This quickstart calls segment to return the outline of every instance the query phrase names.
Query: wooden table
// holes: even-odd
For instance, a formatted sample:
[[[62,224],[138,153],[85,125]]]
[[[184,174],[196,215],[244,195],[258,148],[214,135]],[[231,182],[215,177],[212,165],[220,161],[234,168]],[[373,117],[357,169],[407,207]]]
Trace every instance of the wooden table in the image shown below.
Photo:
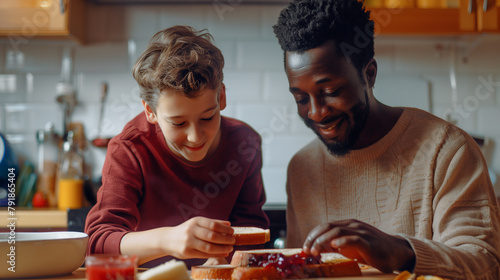
[[[363,276],[349,277],[324,278],[314,278],[314,280],[392,280],[398,275],[394,274],[383,274],[375,269],[372,268],[363,270],[362,271]],[[30,280],[86,280],[85,275],[85,268],[80,268],[75,271],[72,274],[58,277],[43,278],[29,279]],[[19,280],[28,280],[26,279],[16,279]]]

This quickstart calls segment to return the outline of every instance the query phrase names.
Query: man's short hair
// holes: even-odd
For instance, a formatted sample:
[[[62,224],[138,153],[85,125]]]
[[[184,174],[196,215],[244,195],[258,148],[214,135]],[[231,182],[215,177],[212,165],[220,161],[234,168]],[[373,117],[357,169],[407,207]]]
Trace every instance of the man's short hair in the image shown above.
[[[273,27],[282,49],[291,52],[303,52],[317,47],[329,40],[334,40],[337,48],[337,54],[341,55],[350,60],[359,72],[374,57],[374,40],[373,42],[374,23],[370,18],[370,12],[365,10],[363,3],[356,0],[295,0],[286,8],[280,14],[277,24]]]
[[[141,98],[156,112],[158,96],[165,90],[171,90],[184,94],[188,97],[195,97],[202,90],[206,88],[218,90],[222,84],[224,59],[220,50],[212,43],[213,37],[205,30],[197,31],[188,26],[174,26],[158,32],[153,36],[144,52],[133,67],[133,76],[139,85]]]

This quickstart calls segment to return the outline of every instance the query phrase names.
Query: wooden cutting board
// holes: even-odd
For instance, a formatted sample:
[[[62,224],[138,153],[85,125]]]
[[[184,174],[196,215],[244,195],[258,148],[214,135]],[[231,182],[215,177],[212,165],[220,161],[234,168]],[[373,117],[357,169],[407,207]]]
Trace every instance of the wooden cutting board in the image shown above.
[[[315,278],[310,280],[392,280],[398,275],[394,274],[383,274],[379,271],[370,267],[369,269],[363,270],[362,271],[363,276],[349,277],[324,278]],[[80,268],[75,271],[72,274],[58,277],[42,278],[38,278],[35,280],[86,280],[85,275],[85,268]],[[17,280],[23,280],[22,278]]]

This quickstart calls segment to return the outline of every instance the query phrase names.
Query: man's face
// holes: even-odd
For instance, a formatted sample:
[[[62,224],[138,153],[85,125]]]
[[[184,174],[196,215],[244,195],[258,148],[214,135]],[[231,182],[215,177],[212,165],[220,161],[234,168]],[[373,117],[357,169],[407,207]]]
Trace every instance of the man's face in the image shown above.
[[[337,155],[346,155],[350,150],[358,148],[356,143],[366,124],[370,109],[367,82],[359,76],[357,69],[343,57],[338,56],[335,51],[336,46],[333,41],[328,41],[319,47],[303,52],[286,52],[285,67],[291,92],[295,99],[298,109],[298,113],[308,127],[312,129],[325,144],[331,153]]]
[[[221,117],[220,112],[225,106],[225,89],[223,85],[219,94],[214,89],[204,89],[200,94],[193,98],[189,98],[180,93],[172,92],[166,92],[160,95],[155,113],[153,113],[150,107],[145,103],[144,104],[146,115],[150,123],[158,123],[161,129],[166,142],[172,153],[182,160],[189,163],[201,163],[215,153],[216,149],[219,145],[221,136],[220,127]]]

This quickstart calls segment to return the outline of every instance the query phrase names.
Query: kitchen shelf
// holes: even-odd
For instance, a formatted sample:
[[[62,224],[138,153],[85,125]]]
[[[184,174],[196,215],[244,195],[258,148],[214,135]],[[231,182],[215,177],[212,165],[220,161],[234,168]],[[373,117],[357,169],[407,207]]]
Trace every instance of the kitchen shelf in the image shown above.
[[[2,0],[0,3],[0,37],[5,37],[9,39],[13,45],[18,45],[27,43],[31,39],[70,39],[82,44],[85,42],[85,0]]]
[[[5,231],[10,230],[8,226],[12,220],[8,220],[8,218],[16,218],[15,223],[16,231],[19,229],[41,229],[45,230],[56,229],[67,229],[68,225],[68,216],[67,211],[59,210],[55,208],[15,208],[15,216],[10,216],[7,207],[2,207],[0,210],[0,231]]]
[[[418,7],[418,1],[406,0],[398,0],[386,1],[394,4],[391,6],[387,6],[380,1],[367,1],[366,8],[371,11],[371,17],[375,23],[375,33],[382,35],[455,35],[489,33],[498,33],[500,30],[500,1],[496,0],[457,0],[455,5],[445,6]],[[395,2],[406,3],[407,6],[394,6]],[[375,2],[379,4],[370,4]]]

